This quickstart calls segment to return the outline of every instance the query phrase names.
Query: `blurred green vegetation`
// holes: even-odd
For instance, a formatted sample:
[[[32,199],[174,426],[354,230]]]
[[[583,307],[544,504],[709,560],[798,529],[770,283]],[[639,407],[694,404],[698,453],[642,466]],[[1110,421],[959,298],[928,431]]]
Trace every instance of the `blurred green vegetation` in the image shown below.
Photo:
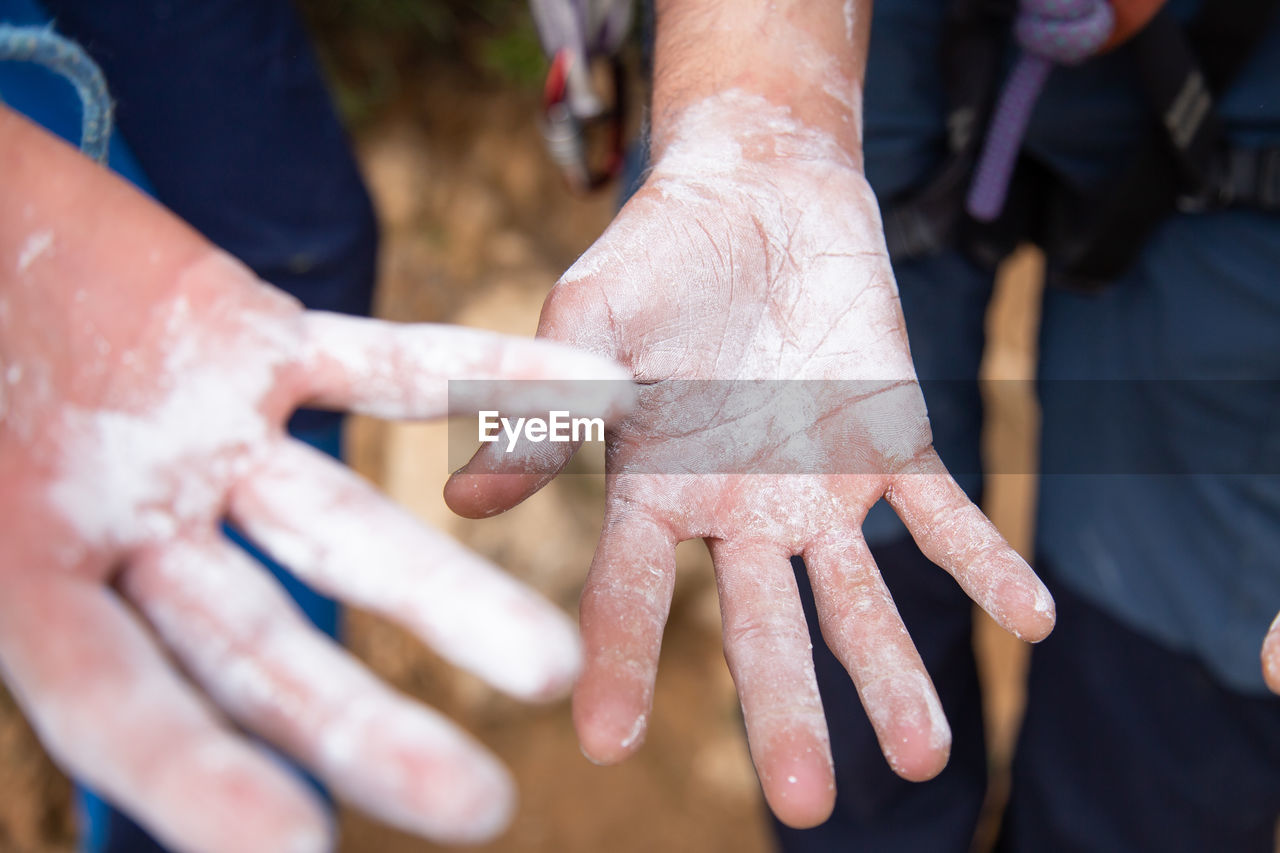
[[[434,63],[449,62],[468,72],[521,88],[534,88],[540,83],[546,65],[525,0],[296,0],[316,39],[318,52],[332,82],[340,110],[349,122],[359,124],[374,117],[400,94],[409,76]]]
[[[546,72],[548,63],[530,17],[526,14],[511,25],[480,42],[478,56],[481,66],[492,75],[514,85],[525,87],[536,87],[540,85]]]
[[[409,35],[423,38],[439,47],[447,47],[475,20],[497,23],[509,15],[513,7],[524,6],[521,0],[409,0],[300,0],[300,5],[313,23],[326,30],[391,35]]]

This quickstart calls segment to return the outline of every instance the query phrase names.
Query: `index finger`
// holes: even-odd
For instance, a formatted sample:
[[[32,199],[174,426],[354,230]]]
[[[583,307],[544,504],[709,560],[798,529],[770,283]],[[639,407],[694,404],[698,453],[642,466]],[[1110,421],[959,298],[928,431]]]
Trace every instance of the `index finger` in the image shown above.
[[[406,324],[313,311],[302,315],[303,350],[300,364],[306,385],[303,403],[313,407],[345,410],[390,419],[442,417],[449,412],[449,380],[540,380],[522,389],[512,382],[480,383],[465,394],[464,406],[471,409],[487,406],[526,413],[545,412],[558,406],[581,414],[613,416],[630,406],[631,388],[630,373],[606,358],[554,341],[509,336],[486,330],[441,324]]]

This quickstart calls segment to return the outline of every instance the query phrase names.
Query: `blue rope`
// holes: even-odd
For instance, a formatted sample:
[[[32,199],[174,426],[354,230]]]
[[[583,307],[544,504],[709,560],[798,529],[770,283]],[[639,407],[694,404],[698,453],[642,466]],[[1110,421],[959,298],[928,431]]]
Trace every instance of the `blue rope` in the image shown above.
[[[104,76],[98,66],[78,44],[55,33],[51,28],[31,26],[17,27],[0,23],[0,60],[35,62],[64,77],[74,86],[82,105],[81,151],[96,161],[105,164],[108,156],[108,145],[112,129],[112,104]]]

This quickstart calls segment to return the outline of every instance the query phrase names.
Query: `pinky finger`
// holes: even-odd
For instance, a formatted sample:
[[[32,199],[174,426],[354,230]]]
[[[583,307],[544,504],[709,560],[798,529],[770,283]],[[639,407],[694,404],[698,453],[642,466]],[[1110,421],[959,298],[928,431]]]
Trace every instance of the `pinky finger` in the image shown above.
[[[954,577],[967,594],[1000,625],[1024,641],[1038,642],[1050,634],[1056,617],[1052,596],[1038,577],[948,473],[938,455],[932,451],[906,471],[895,476],[886,497],[902,519],[923,554]]]

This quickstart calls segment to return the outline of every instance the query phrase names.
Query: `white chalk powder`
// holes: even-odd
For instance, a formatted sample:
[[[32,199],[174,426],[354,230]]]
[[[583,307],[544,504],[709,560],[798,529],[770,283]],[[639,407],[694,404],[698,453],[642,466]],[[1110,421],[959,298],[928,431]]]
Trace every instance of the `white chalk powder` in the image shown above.
[[[53,249],[54,235],[50,229],[44,229],[31,234],[24,243],[19,255],[16,268],[18,273],[25,273],[35,261]]]

